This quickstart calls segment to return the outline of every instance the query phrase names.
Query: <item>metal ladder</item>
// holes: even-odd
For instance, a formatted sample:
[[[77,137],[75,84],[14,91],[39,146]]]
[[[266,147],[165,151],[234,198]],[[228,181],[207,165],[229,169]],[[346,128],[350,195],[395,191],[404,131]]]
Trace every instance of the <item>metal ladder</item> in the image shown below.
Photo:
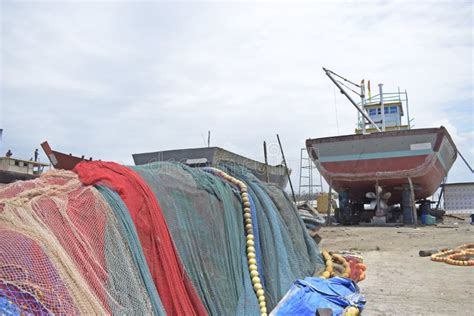
[[[315,206],[316,202],[315,199],[315,195],[318,191],[321,192],[323,191],[322,180],[322,176],[317,172],[316,167],[313,162],[310,158],[306,149],[307,148],[301,148],[300,163],[300,169],[299,186],[298,195],[301,199],[304,194],[306,200],[308,200],[311,205]]]

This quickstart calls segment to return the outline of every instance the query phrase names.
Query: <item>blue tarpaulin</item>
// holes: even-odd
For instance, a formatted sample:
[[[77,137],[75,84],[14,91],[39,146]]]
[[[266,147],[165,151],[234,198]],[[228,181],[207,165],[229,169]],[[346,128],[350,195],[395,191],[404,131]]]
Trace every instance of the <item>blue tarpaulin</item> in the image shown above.
[[[326,279],[312,277],[308,277],[303,280],[297,280],[271,313],[271,315],[308,315],[315,316],[317,308],[331,308],[334,315],[342,315],[346,307],[353,306],[357,307],[361,312],[365,304],[365,300],[354,281],[346,278],[337,277]]]

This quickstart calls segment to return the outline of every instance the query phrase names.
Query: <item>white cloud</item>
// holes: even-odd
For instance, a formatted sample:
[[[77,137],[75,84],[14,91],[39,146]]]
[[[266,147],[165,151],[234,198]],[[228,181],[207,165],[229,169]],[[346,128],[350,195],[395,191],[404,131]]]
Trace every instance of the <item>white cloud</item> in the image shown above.
[[[472,56],[472,4],[468,2],[379,2],[217,3],[124,2],[23,3],[2,2],[2,29],[1,122],[6,146],[25,157],[46,138],[59,150],[132,164],[131,153],[173,148],[202,146],[208,130],[212,130],[212,143],[257,159],[263,159],[262,141],[276,142],[275,134],[280,133],[291,168],[297,172],[300,150],[305,138],[337,135],[337,120],[341,134],[353,133],[357,113],[340,94],[335,95],[339,115],[335,115],[334,88],[320,68],[326,66],[354,80],[371,79],[373,87],[382,81],[386,90],[395,90],[398,86],[409,91],[411,113],[417,127],[434,126],[442,122],[456,137],[465,156],[474,164],[472,137],[474,122]],[[457,162],[451,180],[472,180]],[[272,163],[280,163],[280,157],[276,153],[270,157]]]

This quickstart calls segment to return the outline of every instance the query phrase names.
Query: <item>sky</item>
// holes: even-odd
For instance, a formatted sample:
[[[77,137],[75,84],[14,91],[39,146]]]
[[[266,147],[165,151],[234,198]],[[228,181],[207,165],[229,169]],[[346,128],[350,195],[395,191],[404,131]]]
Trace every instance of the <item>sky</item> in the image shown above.
[[[378,83],[383,83],[385,91],[396,91],[399,87],[408,91],[411,118],[416,128],[445,126],[468,161],[474,166],[473,39],[473,1],[409,1],[211,2],[80,1],[56,2],[1,1],[0,84],[0,128],[4,129],[0,152],[11,149],[16,157],[29,159],[41,142],[47,139],[53,148],[68,153],[133,165],[131,153],[206,146],[207,132],[211,130],[211,144],[263,162],[263,140],[269,145],[269,163],[276,164],[281,162],[275,134],[280,135],[289,166],[293,170],[292,181],[298,191],[300,153],[307,138],[353,134],[358,114],[323,73],[322,67],[326,67],[356,82],[370,79],[373,91]],[[458,157],[449,175],[448,182],[474,181],[474,177]]]

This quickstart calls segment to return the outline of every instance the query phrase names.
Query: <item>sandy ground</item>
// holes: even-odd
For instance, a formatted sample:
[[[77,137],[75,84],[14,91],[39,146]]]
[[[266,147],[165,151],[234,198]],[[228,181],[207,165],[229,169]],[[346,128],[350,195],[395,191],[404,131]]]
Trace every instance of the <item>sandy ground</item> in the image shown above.
[[[323,227],[320,232],[322,239],[319,247],[331,250],[350,250],[359,251],[367,265],[366,280],[358,284],[367,301],[363,315],[474,315],[474,266],[453,266],[445,263],[433,262],[427,257],[419,257],[418,250],[425,249],[452,248],[468,242],[474,243],[474,225],[470,225],[467,216],[465,222],[453,219],[445,219],[444,224],[452,225],[457,222],[456,228],[426,227],[338,227]]]

